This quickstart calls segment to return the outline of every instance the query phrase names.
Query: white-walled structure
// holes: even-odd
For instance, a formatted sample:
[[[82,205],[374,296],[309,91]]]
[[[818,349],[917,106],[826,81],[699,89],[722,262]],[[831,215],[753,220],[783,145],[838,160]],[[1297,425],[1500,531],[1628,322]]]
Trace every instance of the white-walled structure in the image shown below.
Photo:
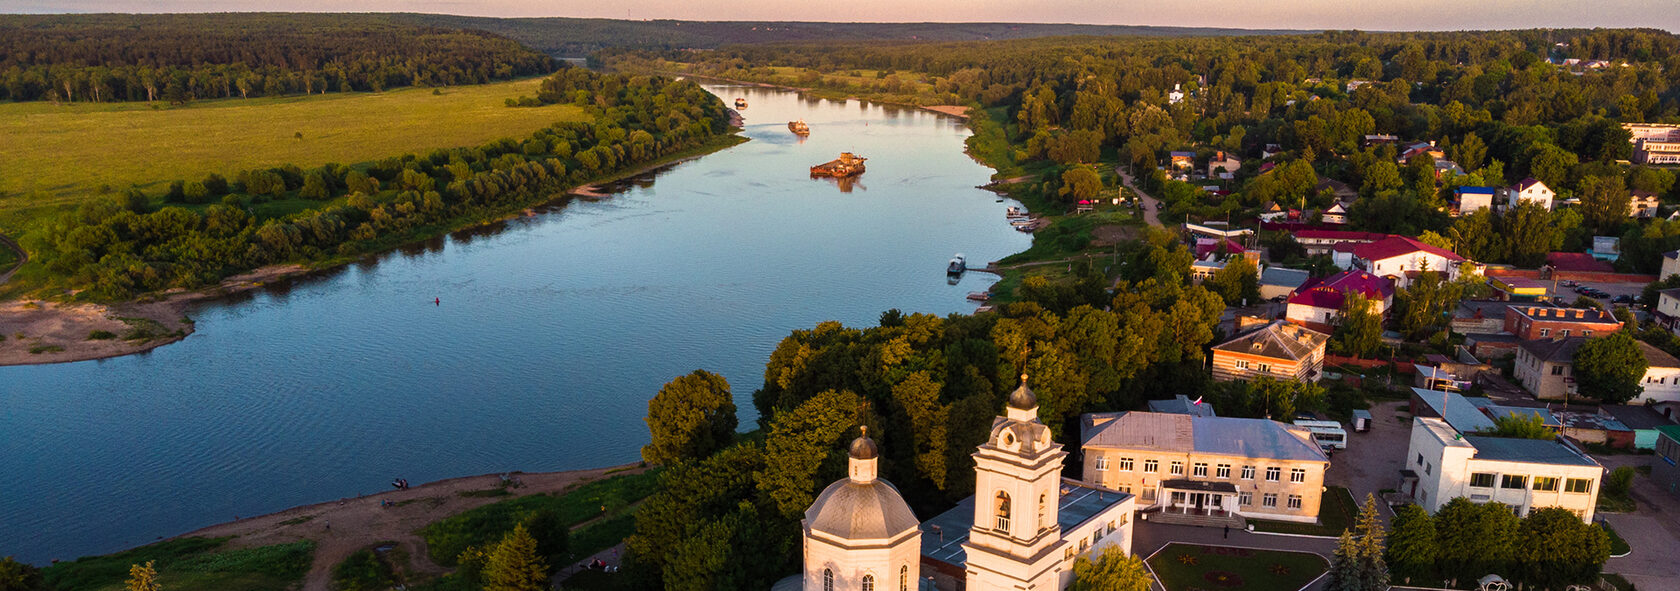
[[[1555,192],[1548,187],[1542,182],[1533,178],[1528,178],[1508,189],[1508,207],[1515,207],[1522,201],[1529,201],[1540,205],[1548,210],[1552,210]]]
[[[1415,274],[1426,271],[1438,272],[1445,281],[1453,281],[1459,279],[1461,264],[1465,262],[1465,258],[1449,250],[1424,243],[1413,238],[1401,236],[1391,236],[1371,243],[1359,245],[1353,249],[1353,265],[1376,276],[1389,278],[1399,288],[1406,288]]]
[[[1461,434],[1441,419],[1418,417],[1414,419],[1400,492],[1410,495],[1416,504],[1433,513],[1455,498],[1464,497],[1477,503],[1498,502],[1511,506],[1520,517],[1537,508],[1560,507],[1576,513],[1586,522],[1591,522],[1604,469],[1584,453],[1559,440],[1500,438]]]
[[[920,578],[920,523],[894,486],[877,478],[878,447],[868,436],[861,436],[849,448],[848,477],[828,486],[807,510],[802,525],[804,532],[804,590],[811,591],[914,588]]]

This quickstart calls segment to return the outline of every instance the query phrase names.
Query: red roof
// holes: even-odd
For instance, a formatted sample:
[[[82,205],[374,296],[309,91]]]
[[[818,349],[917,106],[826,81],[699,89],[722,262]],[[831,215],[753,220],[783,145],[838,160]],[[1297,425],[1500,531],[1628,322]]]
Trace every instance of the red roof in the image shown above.
[[[1585,253],[1553,252],[1546,256],[1547,264],[1553,266],[1555,270],[1585,272],[1613,272],[1614,268],[1608,263],[1595,259],[1590,255]]]
[[[1540,181],[1532,177],[1522,179],[1514,188],[1519,192],[1525,190],[1536,184],[1540,184]]]
[[[1196,258],[1199,260],[1204,258],[1210,253],[1218,252],[1218,254],[1239,254],[1245,252],[1246,249],[1239,243],[1233,240],[1228,239],[1224,240],[1221,246],[1219,239],[1209,238],[1198,238],[1196,248]]]
[[[1381,240],[1363,245],[1353,251],[1354,255],[1359,258],[1371,261],[1384,260],[1421,251],[1443,257],[1450,261],[1464,261],[1464,258],[1451,251],[1438,247],[1426,244],[1412,238],[1401,236],[1390,236]]]
[[[1394,287],[1390,280],[1359,270],[1350,270],[1326,277],[1309,279],[1298,288],[1295,294],[1288,299],[1288,303],[1305,305],[1322,308],[1340,309],[1347,293],[1358,292],[1373,300],[1385,299],[1393,295]]]
[[[1381,233],[1332,230],[1299,230],[1293,233],[1297,240],[1304,239],[1359,241],[1376,241],[1382,239],[1390,235]]]

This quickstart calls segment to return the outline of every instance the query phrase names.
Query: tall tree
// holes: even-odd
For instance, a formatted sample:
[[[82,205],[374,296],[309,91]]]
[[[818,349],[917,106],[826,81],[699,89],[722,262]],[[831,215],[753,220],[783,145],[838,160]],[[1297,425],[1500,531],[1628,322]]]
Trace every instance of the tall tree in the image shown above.
[[[1381,344],[1381,317],[1371,310],[1371,300],[1361,293],[1347,293],[1342,305],[1333,336],[1333,342],[1340,351],[1350,355],[1365,357],[1375,354]]]
[[[1608,534],[1598,525],[1585,523],[1570,510],[1552,507],[1533,510],[1522,522],[1519,530],[1517,555],[1522,566],[1522,572],[1517,578],[1534,587],[1553,589],[1571,585],[1588,585],[1596,582],[1601,568],[1610,555]]]
[[[1147,591],[1152,588],[1154,579],[1147,570],[1142,559],[1136,556],[1128,556],[1114,546],[1106,546],[1100,552],[1081,554],[1076,557],[1074,565],[1074,580],[1069,587],[1069,591]],[[1094,560],[1088,554],[1097,554]]]
[[[540,591],[548,588],[548,567],[537,555],[537,542],[521,523],[507,534],[489,554],[484,571],[485,591]]]
[[[157,572],[154,566],[155,561],[148,561],[143,565],[135,564],[131,565],[129,578],[125,585],[126,591],[161,591],[162,587],[157,578]]]
[[[1608,404],[1621,404],[1640,396],[1644,389],[1641,382],[1649,364],[1630,331],[1619,331],[1606,337],[1590,339],[1577,349],[1573,362],[1573,376],[1580,394]]]
[[[1427,511],[1416,505],[1408,504],[1395,509],[1395,517],[1391,521],[1391,534],[1386,554],[1387,561],[1396,577],[1403,583],[1424,586],[1433,586],[1437,581],[1435,564],[1438,558],[1438,550],[1434,521]]]
[[[1328,574],[1328,589],[1335,591],[1364,591],[1360,585],[1358,559],[1359,561],[1359,550],[1351,530],[1344,530],[1338,539],[1336,546],[1332,554]]]
[[[1610,234],[1625,224],[1629,217],[1630,194],[1624,184],[1622,176],[1591,176],[1581,179],[1579,197],[1581,202],[1579,209],[1587,225],[1603,234]]]
[[[642,450],[643,459],[652,464],[668,464],[679,460],[704,458],[728,445],[733,439],[737,424],[736,409],[727,381],[721,376],[701,369],[668,382],[649,402],[647,418],[651,440]]]
[[[45,591],[44,583],[39,569],[31,565],[17,561],[11,555],[0,560],[0,591]]]
[[[791,519],[801,514],[814,500],[818,485],[836,479],[843,471],[844,450],[842,444],[844,435],[855,433],[863,411],[864,399],[849,391],[828,390],[821,393],[791,410],[777,414],[772,420],[766,440],[766,468],[754,476],[760,491],[770,499],[782,515]]]
[[[1244,256],[1233,256],[1227,260],[1224,266],[1215,272],[1203,283],[1204,287],[1221,296],[1227,306],[1241,305],[1245,302],[1254,303],[1260,300],[1257,265]]]
[[[1367,498],[1361,509],[1355,529],[1357,540],[1356,579],[1357,585],[1353,588],[1359,591],[1388,591],[1390,579],[1389,569],[1385,559],[1385,540],[1386,534],[1374,495],[1368,493]]]

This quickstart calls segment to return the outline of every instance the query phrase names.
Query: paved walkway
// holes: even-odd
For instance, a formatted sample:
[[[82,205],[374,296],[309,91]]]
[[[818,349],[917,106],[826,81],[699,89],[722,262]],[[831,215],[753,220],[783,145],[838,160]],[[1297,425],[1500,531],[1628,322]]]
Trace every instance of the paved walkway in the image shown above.
[[[587,569],[588,565],[596,560],[600,560],[606,563],[610,569],[616,569],[621,566],[624,549],[624,545],[622,542],[614,546],[584,558],[560,570],[551,580],[551,587],[564,589],[563,583],[573,575]]]
[[[1605,566],[1605,571],[1622,575],[1641,589],[1680,589],[1680,562],[1674,555],[1680,549],[1680,505],[1673,496],[1662,490],[1646,475],[1635,476],[1630,495],[1638,507],[1636,513],[1598,513],[1600,517],[1611,525],[1629,544],[1632,550],[1628,556],[1610,559]],[[1654,455],[1610,455],[1593,457],[1610,470],[1623,466],[1649,465],[1656,460]]]

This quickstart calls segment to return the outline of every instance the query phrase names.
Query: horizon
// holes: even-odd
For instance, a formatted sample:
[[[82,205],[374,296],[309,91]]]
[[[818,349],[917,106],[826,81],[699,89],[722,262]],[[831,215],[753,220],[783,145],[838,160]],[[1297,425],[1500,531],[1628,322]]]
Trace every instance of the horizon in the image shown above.
[[[998,0],[933,0],[921,4],[913,15],[904,15],[898,3],[882,0],[860,0],[849,5],[848,19],[810,19],[807,5],[765,1],[679,3],[672,0],[634,0],[611,8],[583,3],[534,0],[370,0],[351,10],[341,10],[342,4],[325,0],[59,0],[0,0],[0,14],[174,14],[258,12],[273,13],[409,13],[491,18],[573,18],[629,21],[764,22],[908,24],[920,23],[967,24],[975,23],[1210,28],[1250,30],[1355,30],[1378,32],[1620,28],[1659,29],[1673,34],[1680,31],[1680,0],[1642,2],[1635,0],[1607,0],[1603,2],[1549,2],[1541,0],[1491,0],[1470,5],[1450,0],[1420,0],[1401,7],[1344,0],[1260,0],[1236,6],[1204,0],[1195,0],[1164,6],[1109,6],[1093,0],[1060,0],[1026,5]]]

